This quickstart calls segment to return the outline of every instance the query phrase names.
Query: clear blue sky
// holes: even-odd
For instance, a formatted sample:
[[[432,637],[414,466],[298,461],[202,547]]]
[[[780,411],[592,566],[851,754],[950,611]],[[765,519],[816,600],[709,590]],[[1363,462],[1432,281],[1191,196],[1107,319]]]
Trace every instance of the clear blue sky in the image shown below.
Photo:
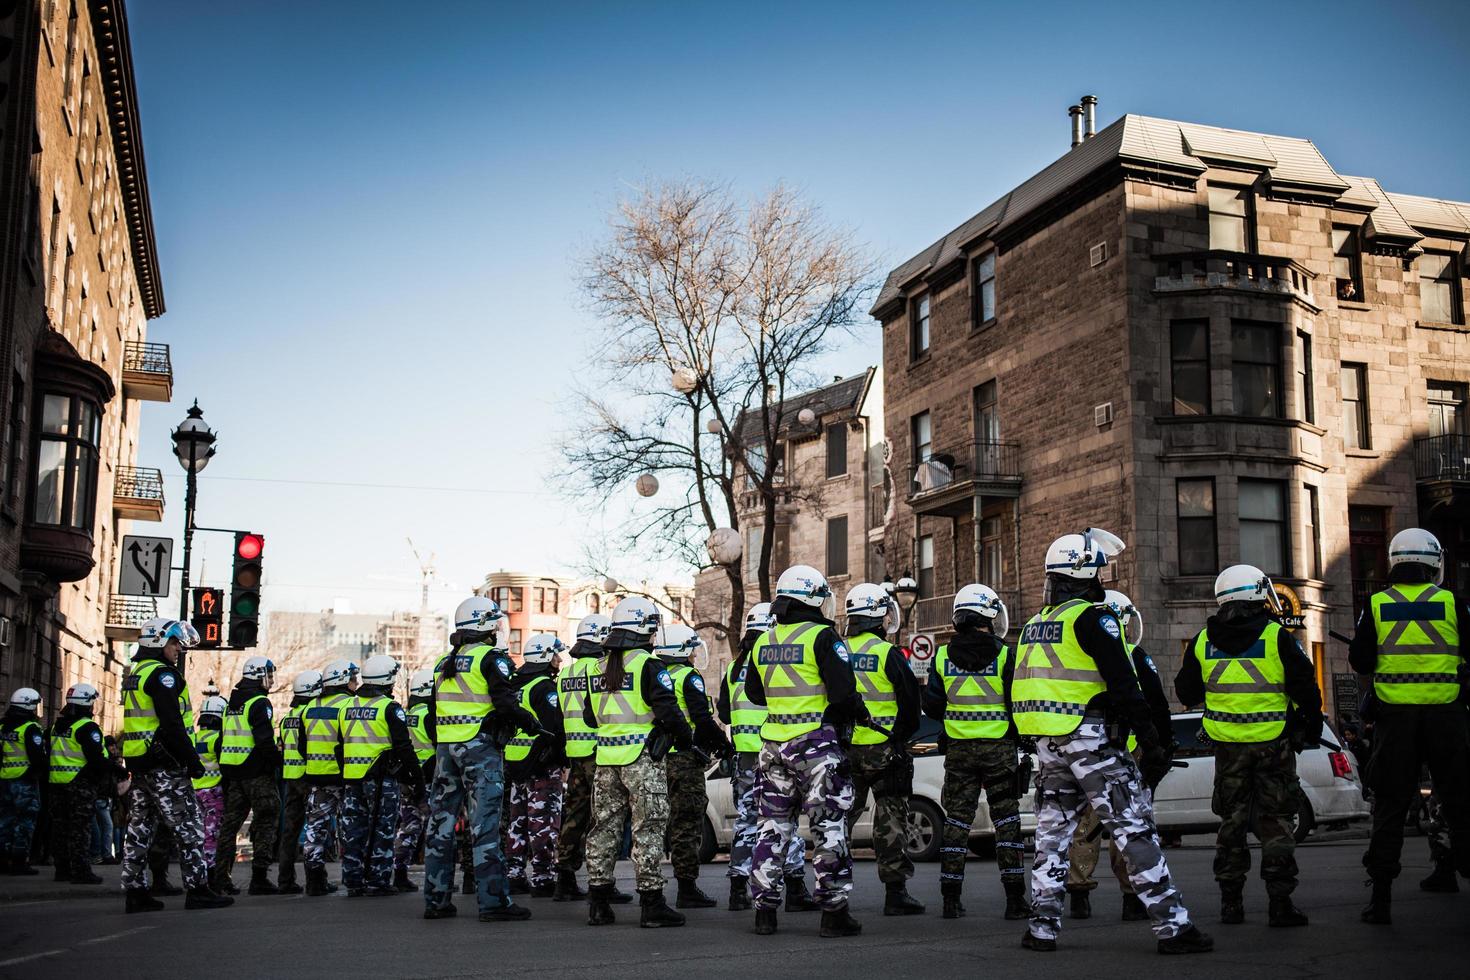
[[[363,612],[417,605],[417,570],[403,538],[435,553],[451,589],[433,597],[445,609],[495,567],[556,571],[579,561],[579,535],[596,521],[556,496],[555,447],[567,385],[584,367],[596,330],[572,283],[577,262],[621,193],[650,177],[697,175],[756,190],[781,180],[796,186],[869,245],[885,267],[908,257],[1068,149],[1067,107],[1087,92],[1100,96],[1099,127],[1126,111],[1312,138],[1340,172],[1378,176],[1390,190],[1470,200],[1470,129],[1465,110],[1470,3],[1239,3],[1209,11],[1173,4],[988,4],[405,3],[130,0],[129,13],[167,315],[150,325],[150,338],[173,344],[175,403],[144,406],[142,462],[170,473],[167,533],[178,534],[183,492],[166,435],[196,396],[222,439],[201,486],[200,525],[253,528],[267,534],[267,609],[318,609],[345,595]],[[879,332],[870,325],[826,366],[838,374],[879,360]],[[373,489],[253,480],[333,481],[498,490],[504,494]],[[227,576],[228,542],[201,535],[205,578]]]

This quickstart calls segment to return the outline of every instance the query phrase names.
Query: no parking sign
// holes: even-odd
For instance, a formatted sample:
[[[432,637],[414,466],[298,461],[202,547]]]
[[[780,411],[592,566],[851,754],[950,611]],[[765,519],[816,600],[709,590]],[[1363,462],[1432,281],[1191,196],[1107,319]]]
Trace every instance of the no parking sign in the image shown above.
[[[915,635],[910,642],[910,649],[911,653],[910,664],[915,676],[921,681],[926,681],[935,651],[935,645],[932,637],[928,635]]]

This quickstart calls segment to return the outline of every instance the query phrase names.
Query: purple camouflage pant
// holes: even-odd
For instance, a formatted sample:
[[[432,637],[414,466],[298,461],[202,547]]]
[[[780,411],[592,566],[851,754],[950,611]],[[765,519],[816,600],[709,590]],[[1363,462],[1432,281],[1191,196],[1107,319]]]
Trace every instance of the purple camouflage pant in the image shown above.
[[[202,817],[205,862],[212,867],[216,854],[219,829],[222,821],[224,805],[224,785],[219,784],[215,786],[195,791]]]
[[[752,898],[757,909],[775,910],[781,902],[784,866],[802,812],[807,814],[814,842],[815,899],[823,910],[835,911],[846,907],[851,885],[851,859],[845,817],[854,804],[854,786],[847,772],[845,755],[831,726],[824,726],[786,742],[765,742],[758,756],[756,793],[759,800],[759,831],[754,850],[751,883]]]

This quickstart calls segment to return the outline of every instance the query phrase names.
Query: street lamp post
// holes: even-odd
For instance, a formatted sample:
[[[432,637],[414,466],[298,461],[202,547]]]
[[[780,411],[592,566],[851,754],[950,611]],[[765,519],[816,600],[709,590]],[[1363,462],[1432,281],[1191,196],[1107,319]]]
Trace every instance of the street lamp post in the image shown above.
[[[902,646],[904,627],[909,620],[911,612],[918,599],[918,584],[907,570],[892,586],[892,593],[899,606],[901,614],[899,628],[899,639]]]
[[[192,539],[195,523],[197,476],[206,466],[215,453],[216,434],[205,424],[197,400],[188,411],[187,416],[171,434],[175,453],[186,474],[185,519],[183,561],[181,573],[180,621],[188,620]]]

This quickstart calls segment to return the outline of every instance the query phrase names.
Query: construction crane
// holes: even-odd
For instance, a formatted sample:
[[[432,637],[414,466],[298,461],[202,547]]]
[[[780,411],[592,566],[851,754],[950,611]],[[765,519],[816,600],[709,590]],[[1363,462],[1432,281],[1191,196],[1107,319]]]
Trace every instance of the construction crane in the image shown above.
[[[412,553],[418,564],[421,577],[421,599],[418,616],[418,637],[412,667],[404,673],[409,673],[429,663],[434,654],[430,648],[434,642],[436,631],[431,625],[429,602],[430,583],[436,577],[435,556],[432,552],[426,560],[422,557],[410,537],[406,539]]]

